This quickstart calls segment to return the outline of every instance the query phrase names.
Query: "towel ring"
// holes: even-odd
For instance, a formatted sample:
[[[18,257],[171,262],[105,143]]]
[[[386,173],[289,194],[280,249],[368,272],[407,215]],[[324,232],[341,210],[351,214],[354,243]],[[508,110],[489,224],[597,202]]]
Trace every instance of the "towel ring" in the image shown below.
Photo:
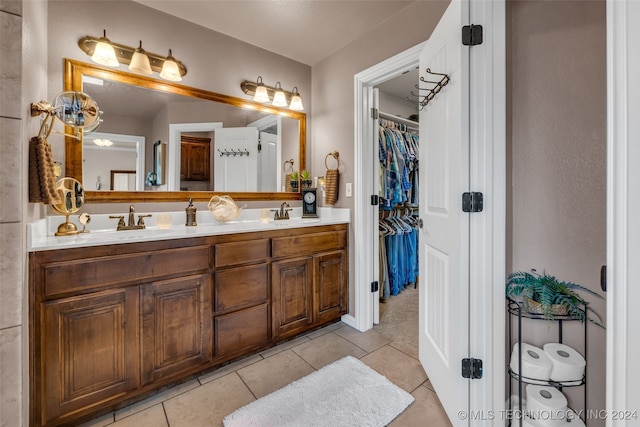
[[[288,160],[283,162],[283,171],[285,174],[292,173],[293,171],[294,160],[292,159]],[[288,172],[287,169],[287,165],[289,165],[290,170]]]
[[[329,153],[325,158],[325,166],[327,170],[330,169],[327,164],[327,160],[329,157],[330,156],[334,157],[334,158],[338,164],[336,168],[337,170],[339,167],[339,152],[337,151],[336,151]]]

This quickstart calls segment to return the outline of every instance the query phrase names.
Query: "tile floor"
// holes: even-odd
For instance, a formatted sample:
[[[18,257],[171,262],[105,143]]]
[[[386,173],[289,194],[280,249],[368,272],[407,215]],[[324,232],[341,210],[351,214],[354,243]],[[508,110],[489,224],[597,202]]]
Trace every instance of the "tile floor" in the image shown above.
[[[339,322],[255,355],[248,357],[170,389],[130,406],[83,424],[82,427],[200,427],[221,426],[224,417],[244,405],[347,355],[356,357],[400,387],[411,393],[416,399],[408,409],[391,423],[392,427],[416,426],[443,427],[451,425],[415,354],[402,345],[394,345],[393,341],[373,329],[363,333]]]

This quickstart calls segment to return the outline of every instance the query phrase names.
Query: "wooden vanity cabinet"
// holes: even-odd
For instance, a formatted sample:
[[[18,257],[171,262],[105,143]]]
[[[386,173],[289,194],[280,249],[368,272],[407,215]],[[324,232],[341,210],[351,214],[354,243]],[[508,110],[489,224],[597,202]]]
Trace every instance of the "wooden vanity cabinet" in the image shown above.
[[[181,381],[230,360],[269,348],[278,342],[340,318],[347,311],[348,279],[347,225],[324,226],[182,239],[33,252],[29,253],[30,273],[30,397],[32,426],[72,425],[135,401],[166,385]]]
[[[336,319],[348,311],[348,281],[347,242],[347,229],[338,231],[320,232],[274,238],[272,240],[272,255],[274,259],[285,258],[272,263],[273,335],[280,339],[296,335],[308,329]],[[293,254],[298,256],[292,259],[288,258]]]

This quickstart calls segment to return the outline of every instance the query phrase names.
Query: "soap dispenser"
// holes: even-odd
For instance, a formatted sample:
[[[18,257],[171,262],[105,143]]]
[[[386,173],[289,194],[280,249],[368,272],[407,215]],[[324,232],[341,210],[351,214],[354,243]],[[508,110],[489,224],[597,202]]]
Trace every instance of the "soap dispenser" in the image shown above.
[[[186,208],[186,226],[195,226],[197,225],[196,220],[196,214],[197,210],[195,206],[193,205],[191,197],[189,200],[189,204]]]

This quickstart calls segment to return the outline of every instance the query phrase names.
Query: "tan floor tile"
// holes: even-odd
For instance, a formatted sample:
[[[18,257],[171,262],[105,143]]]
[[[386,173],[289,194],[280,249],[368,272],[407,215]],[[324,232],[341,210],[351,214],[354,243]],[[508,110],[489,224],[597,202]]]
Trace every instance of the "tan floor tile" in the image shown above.
[[[421,385],[434,392],[435,392],[435,390],[430,380],[427,380]]]
[[[354,357],[359,358],[367,354],[365,351],[348,341],[334,333],[328,333],[310,341],[302,344],[292,349],[295,352],[314,368],[319,369],[326,365],[338,360],[349,355]]]
[[[281,388],[286,385],[309,374],[315,370],[312,367],[291,350],[286,350],[262,361],[241,369],[237,371],[237,373],[257,398],[261,397]]]
[[[222,367],[216,370],[201,376],[198,379],[201,384],[204,384],[211,381],[229,374],[235,371],[244,367],[263,360],[263,358],[259,355],[253,355],[237,361],[228,365]]]
[[[221,426],[224,417],[255,399],[253,395],[235,372],[221,378],[209,382],[203,385],[164,402],[165,411],[171,427],[206,427]]]
[[[365,332],[361,332],[347,325],[332,332],[346,339],[357,346],[368,352],[371,352],[391,342],[390,339],[371,329]]]
[[[132,415],[143,410],[147,409],[175,396],[193,389],[200,386],[200,384],[197,379],[181,384],[161,392],[146,399],[131,405],[116,412],[115,417],[116,421]]]
[[[168,427],[169,425],[166,418],[164,409],[161,403],[156,405],[135,414],[120,420],[110,426],[114,427]]]
[[[311,339],[314,339],[333,331],[342,327],[346,325],[343,322],[339,321],[312,332],[306,335],[305,336]]]
[[[419,354],[417,349],[413,346],[403,342],[399,341],[391,341],[389,345],[404,353],[417,360],[419,359]]]
[[[390,346],[385,346],[369,354],[361,359],[367,365],[386,377],[392,382],[407,391],[411,392],[421,385],[427,378],[427,376],[419,361],[409,356]]]
[[[288,341],[277,346],[259,353],[262,357],[266,358],[274,355],[283,351],[294,347],[310,340],[307,336],[303,336],[298,338]]]
[[[449,427],[452,425],[447,416],[436,394],[424,387],[418,387],[412,394],[416,400],[388,426],[391,427]]]

